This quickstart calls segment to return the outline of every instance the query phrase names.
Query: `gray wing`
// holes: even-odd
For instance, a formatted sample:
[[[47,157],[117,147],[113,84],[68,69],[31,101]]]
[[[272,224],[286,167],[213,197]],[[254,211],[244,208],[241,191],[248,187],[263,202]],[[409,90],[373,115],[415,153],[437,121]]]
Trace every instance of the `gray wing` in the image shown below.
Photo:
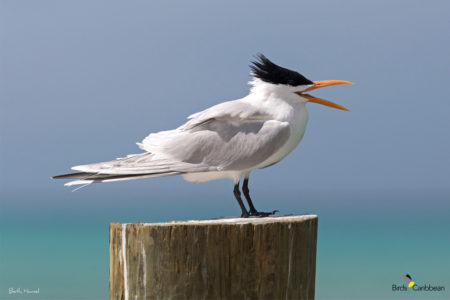
[[[220,104],[188,117],[192,119],[178,129],[151,134],[138,144],[146,153],[132,155],[112,161],[78,166],[71,168],[81,172],[56,176],[53,178],[81,178],[65,185],[84,184],[94,182],[102,182],[164,176],[198,172],[237,170],[243,170],[255,168],[274,154],[287,142],[290,134],[290,123],[271,120],[270,114],[251,104],[240,100],[236,100]]]
[[[180,173],[206,171],[210,169],[208,166],[201,164],[192,164],[158,156],[152,153],[142,153],[140,154],[136,154],[130,155],[124,158],[119,158],[112,161],[103,162],[72,167],[73,170],[92,173],[115,175],[125,175],[155,174],[174,173],[172,172]]]
[[[158,133],[151,136],[150,141],[155,145],[155,149],[163,152],[155,153],[149,152],[131,155],[112,161],[76,166],[71,169],[82,172],[56,176],[53,178],[79,178],[83,180],[72,181],[65,185],[70,185],[133,179],[164,176],[197,172],[236,170],[242,170],[254,168],[266,160],[283,146],[289,138],[290,128],[289,123],[272,120],[266,121],[249,121],[240,124],[223,120],[210,119],[187,131],[177,130]]]
[[[107,182],[129,180],[147,178],[167,176],[182,174],[192,172],[203,172],[211,170],[210,167],[200,164],[191,164],[164,158],[149,152],[130,155],[124,158],[119,158],[113,161],[104,162],[77,166],[71,168],[81,172],[58,175],[52,177],[56,179],[80,179],[66,183],[65,186],[80,185],[86,185],[95,182]]]
[[[154,153],[158,153],[177,161],[193,164],[202,164],[218,170],[242,170],[254,167],[265,161],[286,143],[290,134],[290,127],[288,123],[274,120],[267,111],[246,101],[240,100],[235,100],[219,104],[197,113],[189,116],[189,121],[175,130],[165,131],[151,134],[138,144],[144,150]]]
[[[262,109],[240,99],[238,100],[230,101],[218,104],[207,109],[203,111],[193,114],[188,117],[190,120],[178,129],[187,130],[191,129],[208,121],[213,119],[218,121],[222,120],[230,122],[255,121],[268,120],[272,119],[269,114],[261,110]]]
[[[238,123],[214,118],[205,121],[186,131],[176,131],[171,134],[163,141],[158,142],[158,150],[171,157],[173,160],[196,165],[205,165],[220,170],[243,170],[255,167],[266,160],[280,149],[285,144],[289,137],[290,133],[290,128],[289,123],[272,120],[266,120],[248,121]]]

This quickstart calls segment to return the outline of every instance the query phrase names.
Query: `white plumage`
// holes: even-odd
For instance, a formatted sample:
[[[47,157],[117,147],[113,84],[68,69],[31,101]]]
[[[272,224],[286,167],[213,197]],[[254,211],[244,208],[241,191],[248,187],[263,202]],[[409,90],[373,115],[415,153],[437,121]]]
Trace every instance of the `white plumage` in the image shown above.
[[[245,217],[247,213],[240,200],[239,181],[244,178],[244,191],[250,206],[250,213],[256,213],[249,196],[247,184],[249,175],[252,170],[264,168],[277,163],[297,147],[304,135],[308,119],[307,102],[314,102],[346,110],[331,102],[302,93],[323,86],[350,82],[338,81],[320,81],[312,82],[296,72],[277,66],[261,55],[258,62],[254,62],[250,93],[242,99],[221,103],[200,112],[190,115],[187,122],[176,129],[151,134],[137,145],[145,152],[106,162],[76,166],[72,169],[80,172],[58,176],[54,178],[77,178],[77,180],[66,183],[67,186],[100,182],[106,182],[175,175],[182,175],[185,180],[196,182],[203,182],[224,178],[231,178],[235,184],[235,194]]]
[[[254,169],[266,167],[279,161],[293,150],[302,139],[306,126],[308,115],[305,104],[306,100],[291,92],[286,94],[286,87],[282,87],[256,79],[251,82],[253,86],[250,94],[246,97],[241,99],[222,103],[190,116],[188,122],[174,130],[165,131],[149,134],[138,146],[147,153],[130,155],[125,158],[120,158],[114,161],[76,166],[71,169],[83,172],[99,174],[118,175],[143,175],[144,178],[180,174],[188,181],[203,182],[223,178],[230,178],[236,182],[242,177]],[[128,180],[132,177],[98,179],[94,177],[67,183],[65,185],[84,184],[96,181],[102,182]]]

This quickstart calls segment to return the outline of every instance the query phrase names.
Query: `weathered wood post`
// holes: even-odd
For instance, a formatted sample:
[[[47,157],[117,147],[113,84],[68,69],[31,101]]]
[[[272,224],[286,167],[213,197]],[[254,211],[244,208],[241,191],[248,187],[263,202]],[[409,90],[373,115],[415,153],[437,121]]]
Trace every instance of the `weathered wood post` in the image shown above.
[[[317,230],[318,218],[314,215],[301,215],[299,216],[284,216],[261,218],[237,218],[161,223],[110,224],[110,299],[291,299],[314,299]]]

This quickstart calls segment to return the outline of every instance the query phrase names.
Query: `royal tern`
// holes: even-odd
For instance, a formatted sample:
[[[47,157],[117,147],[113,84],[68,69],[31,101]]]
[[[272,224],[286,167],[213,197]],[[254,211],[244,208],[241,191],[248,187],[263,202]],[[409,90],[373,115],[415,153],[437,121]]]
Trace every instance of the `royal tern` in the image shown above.
[[[218,104],[200,112],[190,115],[187,122],[174,130],[164,131],[150,134],[138,145],[145,153],[133,154],[112,161],[76,166],[71,168],[79,172],[55,176],[52,178],[76,178],[77,180],[66,183],[66,186],[90,184],[96,182],[108,182],[176,175],[181,175],[185,180],[193,182],[203,182],[226,178],[232,179],[234,183],[234,195],[240,206],[243,217],[254,216],[266,216],[276,212],[257,212],[250,197],[248,186],[250,171],[265,168],[277,163],[297,147],[304,135],[308,119],[307,103],[312,102],[343,110],[348,110],[338,104],[304,93],[315,89],[338,84],[350,84],[351,82],[339,80],[312,81],[297,72],[278,66],[260,53],[251,66],[250,94],[243,98]],[[248,203],[249,211],[242,201],[239,185],[243,178],[242,191]]]

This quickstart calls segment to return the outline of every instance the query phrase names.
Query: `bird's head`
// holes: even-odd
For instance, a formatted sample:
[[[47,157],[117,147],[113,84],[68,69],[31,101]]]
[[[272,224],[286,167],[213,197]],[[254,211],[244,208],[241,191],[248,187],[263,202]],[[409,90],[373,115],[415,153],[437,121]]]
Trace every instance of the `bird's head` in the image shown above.
[[[352,84],[352,82],[340,80],[334,80],[312,81],[297,72],[278,66],[263,55],[259,54],[256,61],[253,61],[251,66],[252,72],[252,76],[256,79],[268,84],[274,85],[286,92],[290,93],[294,93],[300,97],[299,101],[317,103],[334,108],[349,111],[346,108],[330,101],[315,97],[308,94],[306,92],[316,89],[328,86],[342,84]]]

